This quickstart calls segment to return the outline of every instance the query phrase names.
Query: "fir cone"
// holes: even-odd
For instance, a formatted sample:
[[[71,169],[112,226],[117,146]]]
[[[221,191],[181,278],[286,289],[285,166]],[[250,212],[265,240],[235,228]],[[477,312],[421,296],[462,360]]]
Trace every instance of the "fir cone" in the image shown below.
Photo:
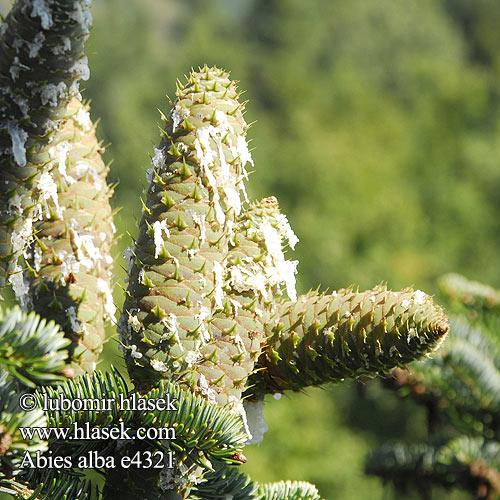
[[[286,261],[282,249],[284,240],[288,240],[292,249],[298,240],[291,229],[285,216],[280,213],[276,198],[270,197],[252,205],[238,217],[235,226],[234,236],[229,243],[229,250],[220,273],[217,293],[222,297],[223,309],[214,313],[211,323],[212,332],[217,341],[217,347],[209,350],[204,345],[200,350],[199,371],[219,393],[229,396],[229,400],[237,405],[248,382],[248,377],[253,373],[255,364],[265,340],[264,327],[273,313],[276,299],[283,294],[282,287],[286,289],[289,296],[295,298],[295,279],[296,261]]]
[[[45,189],[38,195],[43,202],[35,206],[33,227],[35,238],[26,253],[25,259],[28,269],[24,274],[24,283],[28,286],[27,297],[31,308],[43,316],[58,323],[73,342],[70,352],[75,367],[80,366],[84,371],[92,372],[103,345],[105,333],[105,319],[114,320],[115,308],[111,292],[111,263],[110,249],[113,242],[114,227],[110,201],[112,190],[106,183],[108,169],[100,156],[101,148],[96,138],[95,128],[90,119],[88,107],[75,97],[66,108],[67,117],[59,130],[53,134],[50,145],[32,155],[34,161],[45,165],[47,172],[43,173],[39,185]]]
[[[250,379],[251,387],[249,393],[255,396],[287,390],[300,390],[308,386],[341,381],[346,378],[355,378],[387,372],[395,367],[404,365],[438,348],[446,336],[449,328],[448,321],[441,308],[433,303],[432,298],[419,290],[405,289],[398,292],[389,291],[385,286],[378,286],[361,294],[350,289],[342,289],[330,295],[311,293],[301,297],[295,302],[286,302],[280,305],[275,320],[268,326],[268,344],[257,364],[260,369]]]
[[[224,259],[228,251],[228,244],[234,236],[235,219],[241,212],[240,190],[244,192],[245,164],[252,161],[245,138],[247,126],[243,118],[243,105],[239,103],[236,85],[223,70],[205,68],[199,72],[191,74],[185,87],[178,85],[176,101],[168,118],[161,142],[152,160],[153,168],[146,173],[150,182],[135,245],[124,253],[129,265],[129,282],[124,309],[118,325],[131,378],[145,384],[164,378],[180,382],[211,399],[219,399],[219,394],[210,384],[214,377],[200,373],[199,359],[220,357],[217,335],[211,325],[212,314],[225,308],[221,284]],[[221,395],[220,403],[226,402],[227,396]]]
[[[50,143],[53,133],[61,127],[65,120],[66,106],[72,97],[78,95],[77,79],[89,77],[87,62],[83,49],[91,20],[88,0],[18,0],[0,28],[0,243],[0,290],[9,278],[22,305],[27,290],[18,260],[33,237],[34,208],[42,201],[44,181],[43,174],[48,171],[44,161],[40,162],[39,151]]]

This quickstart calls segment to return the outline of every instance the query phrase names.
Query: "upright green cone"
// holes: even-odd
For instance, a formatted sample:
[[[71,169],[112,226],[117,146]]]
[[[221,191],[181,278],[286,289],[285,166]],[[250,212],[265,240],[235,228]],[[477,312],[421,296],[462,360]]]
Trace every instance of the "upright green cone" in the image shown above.
[[[100,155],[101,147],[96,138],[95,129],[90,119],[88,106],[75,97],[66,108],[66,117],[58,131],[53,133],[51,144],[32,155],[34,160],[44,164],[48,170],[40,176],[46,188],[44,203],[33,224],[34,240],[25,253],[25,259],[28,269],[24,274],[24,282],[27,286],[27,298],[33,310],[59,324],[73,343],[70,353],[74,368],[79,367],[88,373],[93,371],[102,348],[105,336],[105,320],[114,320],[115,308],[111,292],[111,263],[110,249],[113,242],[114,227],[110,201],[112,190],[106,183],[108,169]]]
[[[283,295],[283,287],[291,298],[295,298],[295,277],[296,261],[286,261],[282,249],[285,240],[293,247],[297,239],[290,227],[285,216],[280,213],[276,198],[270,197],[253,204],[238,217],[235,225],[234,236],[229,243],[229,250],[224,260],[219,278],[220,294],[224,297],[223,309],[214,313],[211,323],[214,334],[218,339],[216,357],[208,359],[212,362],[200,364],[200,372],[211,370],[205,376],[222,388],[224,393],[228,394],[239,401],[243,391],[248,384],[248,377],[253,373],[255,364],[266,341],[264,327],[273,313],[276,301]]]
[[[49,145],[53,135],[62,125],[69,100],[78,94],[77,79],[88,79],[88,66],[83,50],[91,19],[87,0],[18,0],[0,28],[0,290],[9,278],[22,304],[27,290],[18,261],[33,237],[33,225],[43,210],[36,210],[53,194],[53,189],[44,173],[49,174],[46,157],[40,157],[39,150]]]
[[[83,49],[91,20],[88,1],[17,1],[0,30],[0,66],[2,82],[0,134],[1,152],[0,215],[0,286],[8,278],[22,307],[32,309],[61,325],[73,343],[70,352],[74,367],[92,372],[103,343],[105,316],[113,317],[114,311],[110,289],[111,275],[111,259],[109,253],[113,232],[112,216],[109,201],[111,190],[106,183],[107,170],[100,156],[101,150],[86,106],[81,101],[77,82],[79,78],[88,78],[88,68]]]
[[[122,343],[126,346],[125,354],[132,379],[146,383],[166,377],[182,383],[211,400],[224,404],[229,397],[218,384],[207,363],[222,356],[218,344],[221,335],[211,325],[213,313],[224,309],[226,303],[222,285],[223,261],[228,251],[229,242],[234,238],[235,219],[241,212],[240,190],[244,192],[245,164],[252,161],[245,138],[247,126],[243,118],[243,105],[238,102],[237,86],[222,70],[205,68],[199,72],[191,74],[186,86],[178,86],[176,102],[168,118],[161,142],[152,159],[153,168],[148,171],[149,186],[135,246],[124,253],[129,265],[129,283],[126,301],[119,325]],[[226,374],[235,381],[241,377],[240,373]]]
[[[350,289],[337,291],[330,295],[312,293],[299,297],[296,302],[287,302],[280,305],[277,312],[277,319],[267,327],[268,343],[258,363],[259,370],[251,378],[249,392],[254,396],[291,390],[300,390],[308,386],[341,381],[345,378],[355,378],[383,373],[412,361],[438,348],[448,332],[448,322],[441,308],[433,303],[432,298],[419,290],[405,289],[399,292],[391,292],[383,285],[362,293]]]

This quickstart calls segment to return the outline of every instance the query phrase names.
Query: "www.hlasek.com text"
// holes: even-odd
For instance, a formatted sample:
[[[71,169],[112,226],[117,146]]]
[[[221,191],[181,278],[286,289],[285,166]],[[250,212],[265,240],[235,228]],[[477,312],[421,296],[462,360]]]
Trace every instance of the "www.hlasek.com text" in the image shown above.
[[[89,422],[79,426],[78,422],[74,422],[70,427],[20,427],[19,430],[24,441],[30,441],[36,438],[45,441],[52,439],[61,440],[134,440],[176,440],[175,427],[142,427],[136,428],[125,427],[124,422],[119,422],[117,426],[109,427],[92,427]]]

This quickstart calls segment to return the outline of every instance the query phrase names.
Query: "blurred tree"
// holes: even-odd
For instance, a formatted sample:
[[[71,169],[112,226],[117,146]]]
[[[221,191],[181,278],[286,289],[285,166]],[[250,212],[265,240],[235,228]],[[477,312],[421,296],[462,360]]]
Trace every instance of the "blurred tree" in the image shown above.
[[[300,255],[302,273],[328,285],[339,285],[354,281],[367,286],[388,275],[391,280],[418,280],[418,285],[429,286],[434,276],[447,265],[462,268],[466,266],[484,267],[485,259],[477,256],[480,251],[494,267],[498,238],[491,242],[491,235],[498,234],[495,218],[496,196],[484,196],[482,179],[472,174],[479,155],[471,150],[474,137],[497,134],[498,122],[487,118],[498,115],[493,79],[468,61],[466,39],[438,2],[352,2],[310,6],[293,0],[269,2],[257,2],[247,25],[254,44],[252,76],[258,96],[264,88],[264,105],[268,110],[268,139],[255,155],[271,159],[263,181],[279,192],[302,239],[308,243],[308,257]],[[292,188],[282,182],[284,172],[297,181]],[[456,224],[470,236],[458,234]],[[488,183],[498,186],[498,175]],[[314,205],[318,208],[313,217],[309,208]],[[480,249],[473,241],[484,241]]]

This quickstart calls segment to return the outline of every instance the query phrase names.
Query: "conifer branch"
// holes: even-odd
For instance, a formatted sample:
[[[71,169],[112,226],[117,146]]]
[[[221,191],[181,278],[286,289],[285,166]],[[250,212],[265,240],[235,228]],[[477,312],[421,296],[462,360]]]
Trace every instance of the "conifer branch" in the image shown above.
[[[36,393],[40,406],[47,400],[56,400],[61,396],[70,401],[75,399],[99,401],[112,400],[111,411],[91,408],[84,410],[47,409],[46,413],[48,426],[53,427],[71,428],[75,423],[82,429],[87,424],[91,427],[107,427],[123,423],[133,431],[141,427],[171,428],[175,430],[175,437],[166,448],[162,441],[142,440],[154,447],[168,449],[171,445],[180,455],[187,454],[191,459],[203,464],[205,457],[210,460],[220,460],[233,463],[232,457],[239,452],[247,437],[241,428],[241,420],[227,410],[209,402],[204,398],[182,390],[179,386],[164,380],[159,386],[144,394],[128,393],[125,382],[116,369],[111,372],[104,373],[97,371],[92,375],[86,375],[75,380],[69,380],[55,388],[49,387],[40,388]],[[176,411],[153,412],[149,410],[140,410],[128,407],[119,407],[120,396],[127,400],[127,394],[145,400],[169,399],[175,402]],[[113,443],[98,440],[82,443],[77,440],[53,442],[56,447],[70,450],[75,457],[89,450],[108,449]]]
[[[460,487],[476,493],[476,498],[487,499],[495,498],[500,492],[500,446],[498,442],[489,442],[481,438],[472,438],[463,435],[444,444],[420,444],[410,445],[402,443],[388,444],[375,451],[367,458],[365,469],[368,474],[372,474],[392,482],[400,489],[410,486],[418,489],[419,485],[437,484],[446,487]]]
[[[36,500],[98,500],[99,496],[97,487],[83,477],[85,475],[68,471],[56,469],[30,469],[15,480],[8,480],[0,481],[0,492],[2,491],[13,496],[17,499]]]
[[[213,472],[206,473],[203,478],[198,484],[194,486],[190,496],[191,500],[217,500],[226,496],[236,500],[253,500],[260,497],[258,494],[258,485],[251,480],[246,474],[242,473],[233,467],[222,467]]]
[[[58,373],[65,368],[68,355],[67,348],[70,342],[64,336],[57,325],[42,318],[33,312],[26,314],[16,307],[7,311],[0,310],[0,367],[28,387],[34,388],[38,385],[53,383],[64,379]]]
[[[24,439],[19,430],[20,427],[46,427],[46,419],[44,414],[40,409],[36,409],[30,412],[23,411],[19,406],[19,399],[25,392],[19,389],[19,384],[7,377],[5,372],[0,372],[0,480],[9,480],[16,476],[19,472],[19,466],[26,451],[33,453],[47,450],[47,443],[43,441],[37,436],[30,440]]]
[[[233,500],[322,500],[316,487],[309,483],[304,481],[281,481],[273,483],[259,484],[253,481],[245,474],[240,472],[234,468],[223,467],[213,472],[206,473],[202,481],[194,486],[189,498],[193,500],[218,500],[222,498],[230,498]]]
[[[416,402],[425,406],[428,411],[429,432],[434,436],[430,443],[412,444],[399,443],[384,446],[373,453],[366,461],[367,472],[393,482],[398,488],[409,487],[418,489],[425,486],[429,492],[432,484],[462,488],[473,493],[475,498],[486,499],[496,498],[500,492],[500,419],[500,353],[498,312],[495,301],[495,289],[477,282],[470,282],[457,275],[448,275],[440,281],[457,315],[450,320],[450,338],[434,357],[425,364],[413,363],[408,370],[396,369],[385,385],[394,389],[400,397],[411,396]]]
[[[450,273],[440,277],[439,284],[442,293],[456,306],[460,304],[469,310],[473,309],[479,312],[486,311],[500,313],[500,292],[492,287],[476,281],[471,281],[460,275],[455,273]]]
[[[262,500],[321,500],[321,498],[316,487],[309,483],[302,481],[281,481],[279,482],[266,484],[259,486],[259,492]]]

